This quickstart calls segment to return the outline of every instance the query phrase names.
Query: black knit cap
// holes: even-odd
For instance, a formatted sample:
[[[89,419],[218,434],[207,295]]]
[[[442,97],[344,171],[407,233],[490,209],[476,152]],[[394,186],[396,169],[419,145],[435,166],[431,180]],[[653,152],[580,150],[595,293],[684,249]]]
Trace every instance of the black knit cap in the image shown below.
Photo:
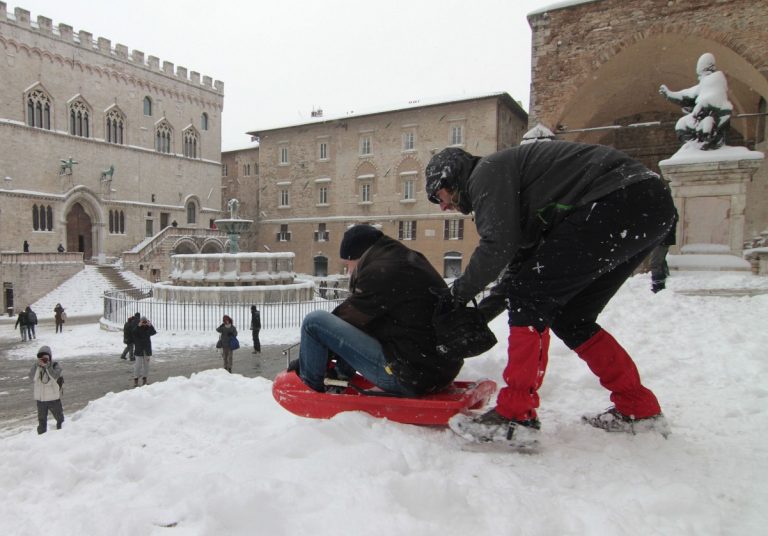
[[[340,258],[347,260],[357,260],[364,254],[366,250],[374,244],[383,234],[381,231],[370,225],[360,224],[362,225],[356,225],[348,229],[344,234],[340,247]]]

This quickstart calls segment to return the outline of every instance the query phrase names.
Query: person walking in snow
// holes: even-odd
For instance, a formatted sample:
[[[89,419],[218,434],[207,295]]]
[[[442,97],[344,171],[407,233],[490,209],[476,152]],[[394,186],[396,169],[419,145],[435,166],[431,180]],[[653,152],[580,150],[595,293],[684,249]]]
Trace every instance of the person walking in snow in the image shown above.
[[[15,325],[15,330],[16,328],[20,329],[22,339],[22,343],[27,341],[28,332],[27,325],[28,321],[28,317],[26,309],[18,313],[17,318]]]
[[[63,332],[64,314],[64,309],[59,302],[57,303],[54,309],[55,328],[56,328],[55,332],[58,333]]]
[[[455,307],[463,306],[500,275],[500,280],[479,306],[489,321],[507,308],[510,328],[507,365],[502,375],[507,385],[499,391],[496,407],[478,416],[455,416],[450,427],[462,436],[479,441],[503,441],[536,437],[540,426],[537,414],[540,388],[547,365],[550,329],[584,360],[610,394],[614,407],[600,414],[582,417],[584,422],[611,432],[633,432],[652,428],[666,434],[668,427],[655,395],[642,384],[634,361],[612,336],[595,322],[598,316],[613,295],[649,253],[668,235],[676,216],[670,190],[663,180],[638,162],[609,147],[557,141],[521,145],[479,158],[459,148],[447,148],[433,157],[425,170],[427,199],[445,209],[473,215],[480,241],[462,275],[454,282],[451,293],[442,299]]]
[[[53,361],[51,350],[49,346],[41,346],[37,354],[37,361],[31,368],[29,376],[33,381],[33,395],[37,405],[38,425],[37,430],[38,434],[44,434],[47,430],[48,411],[52,413],[56,421],[56,428],[61,430],[64,419],[63,409],[61,399],[61,385],[59,380],[62,376],[62,369],[58,362]]]
[[[124,337],[123,337],[125,346],[126,345],[119,359],[125,360],[128,354],[130,357],[130,361],[135,361],[134,348],[134,331],[140,321],[141,314],[137,311],[133,316],[128,319],[124,325],[123,331]]]
[[[224,369],[231,373],[233,364],[233,357],[232,338],[236,338],[238,333],[236,328],[233,324],[231,317],[224,315],[222,324],[216,328],[216,332],[220,333],[219,346],[222,350]]]
[[[31,306],[27,306],[25,310],[27,317],[27,332],[28,340],[36,339],[35,325],[36,326],[38,322],[36,313],[31,309]]]
[[[260,312],[255,305],[252,305],[250,311],[251,309],[251,321],[250,328],[252,333],[253,347],[253,353],[258,354],[261,352],[261,348],[259,336],[260,331],[261,327]]]
[[[157,333],[154,327],[149,320],[145,316],[141,316],[138,324],[133,330],[134,354],[135,358],[134,375],[134,387],[138,386],[138,379],[142,377],[142,385],[146,385],[152,351],[151,337]]]

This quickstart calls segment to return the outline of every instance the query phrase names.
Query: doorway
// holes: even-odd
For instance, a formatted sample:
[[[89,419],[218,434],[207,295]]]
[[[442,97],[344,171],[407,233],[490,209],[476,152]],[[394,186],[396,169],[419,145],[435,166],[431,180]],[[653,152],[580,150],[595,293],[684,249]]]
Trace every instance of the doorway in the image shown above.
[[[91,259],[93,254],[92,225],[92,221],[90,216],[86,212],[80,203],[74,203],[71,209],[67,215],[66,224],[66,233],[67,251],[73,251],[82,252],[84,260]]]

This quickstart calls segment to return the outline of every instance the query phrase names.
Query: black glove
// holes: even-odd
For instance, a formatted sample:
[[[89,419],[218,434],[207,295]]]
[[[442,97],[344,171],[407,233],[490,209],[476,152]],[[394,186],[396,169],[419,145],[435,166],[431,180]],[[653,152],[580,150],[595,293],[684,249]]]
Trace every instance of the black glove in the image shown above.
[[[499,294],[492,294],[487,295],[478,305],[477,308],[482,315],[487,323],[496,318],[500,314],[507,309],[507,301],[506,296]]]
[[[435,315],[441,316],[461,307],[461,303],[457,302],[451,291],[451,289],[447,287],[443,288],[432,287],[428,290],[437,296],[437,303],[435,309]]]

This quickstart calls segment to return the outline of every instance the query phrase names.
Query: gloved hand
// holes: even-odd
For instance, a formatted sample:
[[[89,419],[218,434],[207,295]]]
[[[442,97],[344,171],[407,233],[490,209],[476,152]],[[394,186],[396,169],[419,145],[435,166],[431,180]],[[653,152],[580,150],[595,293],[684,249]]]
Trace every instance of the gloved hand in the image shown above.
[[[478,304],[477,308],[481,313],[487,323],[496,318],[500,314],[507,309],[507,300],[505,295],[492,293],[487,296]]]
[[[439,316],[450,312],[461,307],[461,304],[457,301],[453,295],[450,288],[445,287],[445,288],[432,287],[428,290],[437,296],[437,302],[435,310],[435,314]]]

